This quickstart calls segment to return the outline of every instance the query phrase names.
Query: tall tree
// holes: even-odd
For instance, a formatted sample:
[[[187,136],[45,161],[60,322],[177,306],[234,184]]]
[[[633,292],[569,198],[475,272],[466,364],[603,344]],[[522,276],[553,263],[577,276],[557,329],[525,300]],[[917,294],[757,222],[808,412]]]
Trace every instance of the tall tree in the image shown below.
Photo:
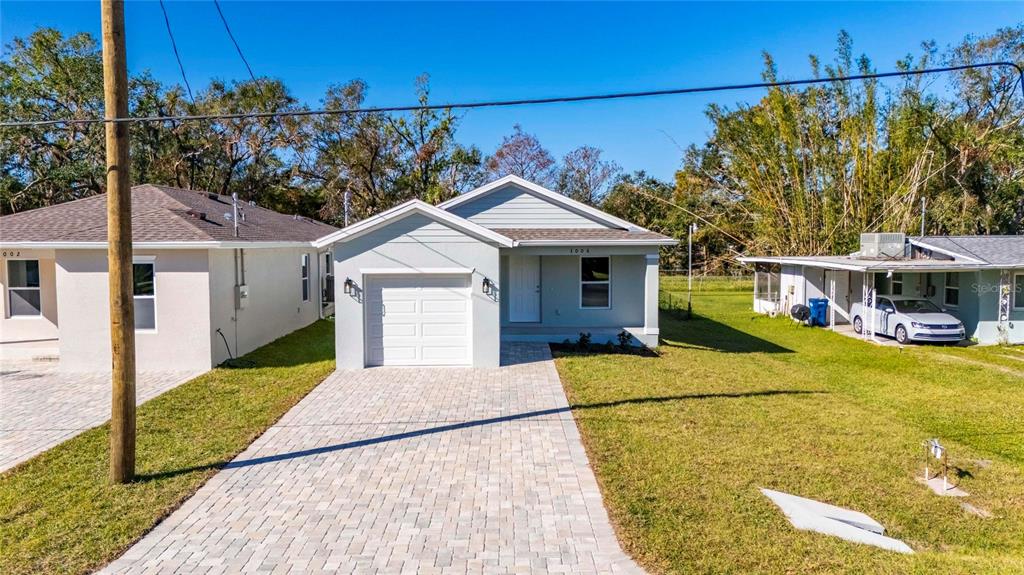
[[[7,56],[0,64],[0,117],[6,120],[34,120],[79,119],[103,117],[102,57],[96,41],[88,34],[77,34],[66,38],[56,30],[42,27],[25,39],[15,38],[6,48]],[[105,188],[104,156],[103,152],[104,130],[101,124],[69,124],[4,129],[0,141],[0,170],[0,211],[7,213],[58,203],[98,193]]]
[[[758,103],[730,108],[713,104],[706,112],[715,129],[706,145],[688,152],[676,186],[684,196],[700,195],[698,203],[744,228],[728,235],[748,242],[744,247],[755,252],[821,254],[856,250],[858,235],[866,231],[918,231],[920,199],[926,198],[929,206],[928,227],[929,233],[1016,233],[1020,228],[1022,208],[1022,98],[1011,90],[1013,76],[1008,71],[992,69],[985,71],[966,71],[954,76],[951,86],[957,97],[930,91],[920,78],[909,78],[888,89],[874,80],[829,83],[803,88],[772,88]],[[982,39],[970,38],[941,57],[949,64],[995,59],[1024,60],[1024,28],[1019,26]],[[832,63],[824,66],[815,56],[810,61],[812,72],[824,78],[874,71],[867,57],[854,57],[850,36],[842,33]],[[925,68],[939,56],[933,44],[925,44],[923,55],[898,62],[903,69]],[[765,54],[765,79],[778,78],[773,60]]]
[[[558,171],[557,184],[557,191],[571,198],[589,205],[598,205],[602,200],[612,182],[621,169],[615,162],[602,160],[602,150],[592,146],[581,146],[566,154]]]
[[[504,137],[501,144],[492,156],[488,157],[486,161],[486,167],[491,178],[497,178],[509,175],[515,175],[543,186],[552,186],[555,177],[556,163],[554,158],[548,150],[543,147],[535,135],[524,132],[519,124],[515,124],[511,135]]]

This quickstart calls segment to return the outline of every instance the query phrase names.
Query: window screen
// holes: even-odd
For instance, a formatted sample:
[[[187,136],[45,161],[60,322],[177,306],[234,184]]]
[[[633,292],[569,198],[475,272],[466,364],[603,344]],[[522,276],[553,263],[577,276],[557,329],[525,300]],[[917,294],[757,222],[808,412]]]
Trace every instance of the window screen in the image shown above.
[[[582,308],[610,308],[610,257],[582,257],[580,263],[581,291],[580,300]]]
[[[8,309],[11,317],[41,316],[41,300],[39,266],[38,260],[8,260],[7,264],[8,292]]]

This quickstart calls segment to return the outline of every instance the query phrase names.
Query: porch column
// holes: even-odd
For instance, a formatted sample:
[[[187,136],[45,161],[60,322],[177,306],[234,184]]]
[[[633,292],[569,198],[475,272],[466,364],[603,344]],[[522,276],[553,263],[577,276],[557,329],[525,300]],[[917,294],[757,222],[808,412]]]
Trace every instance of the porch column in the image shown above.
[[[643,332],[645,337],[644,343],[652,348],[658,345],[659,329],[659,255],[655,253],[645,255],[646,270],[645,275],[645,308]]]
[[[1000,270],[999,287],[997,302],[997,341],[1001,344],[1009,344],[1010,339],[1009,334],[1009,316],[1011,308],[1011,292],[1013,288],[1013,277],[1010,268]]]

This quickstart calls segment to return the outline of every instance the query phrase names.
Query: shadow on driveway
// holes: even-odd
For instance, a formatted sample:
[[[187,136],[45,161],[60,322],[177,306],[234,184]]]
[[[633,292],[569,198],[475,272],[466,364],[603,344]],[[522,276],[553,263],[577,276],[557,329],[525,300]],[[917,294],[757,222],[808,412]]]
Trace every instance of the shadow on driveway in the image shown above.
[[[803,390],[764,390],[760,391],[711,393],[701,394],[685,394],[669,396],[632,398],[599,403],[583,404],[527,412],[498,417],[455,423],[412,431],[381,436],[332,445],[262,457],[198,466],[148,475],[139,476],[138,481],[154,480],[199,471],[214,469],[233,469],[283,461],[358,448],[388,442],[414,438],[440,433],[513,421],[570,413],[575,410],[599,409],[629,405],[655,404],[679,401],[730,398],[768,397],[783,395],[811,395],[827,393],[823,391]]]

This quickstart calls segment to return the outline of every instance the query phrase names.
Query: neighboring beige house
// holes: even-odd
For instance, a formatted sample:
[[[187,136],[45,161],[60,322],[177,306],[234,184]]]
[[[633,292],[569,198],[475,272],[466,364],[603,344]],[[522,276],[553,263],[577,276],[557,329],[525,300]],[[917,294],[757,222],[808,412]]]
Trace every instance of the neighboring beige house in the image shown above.
[[[147,184],[132,188],[136,346],[137,367],[141,370],[206,370],[233,356],[238,357],[333,312],[332,257],[327,249],[313,247],[313,241],[337,230],[332,226],[303,217],[286,215],[216,194]],[[110,353],[105,194],[0,218],[0,286],[2,293],[0,324],[0,359],[58,359],[61,370],[109,370]]]

